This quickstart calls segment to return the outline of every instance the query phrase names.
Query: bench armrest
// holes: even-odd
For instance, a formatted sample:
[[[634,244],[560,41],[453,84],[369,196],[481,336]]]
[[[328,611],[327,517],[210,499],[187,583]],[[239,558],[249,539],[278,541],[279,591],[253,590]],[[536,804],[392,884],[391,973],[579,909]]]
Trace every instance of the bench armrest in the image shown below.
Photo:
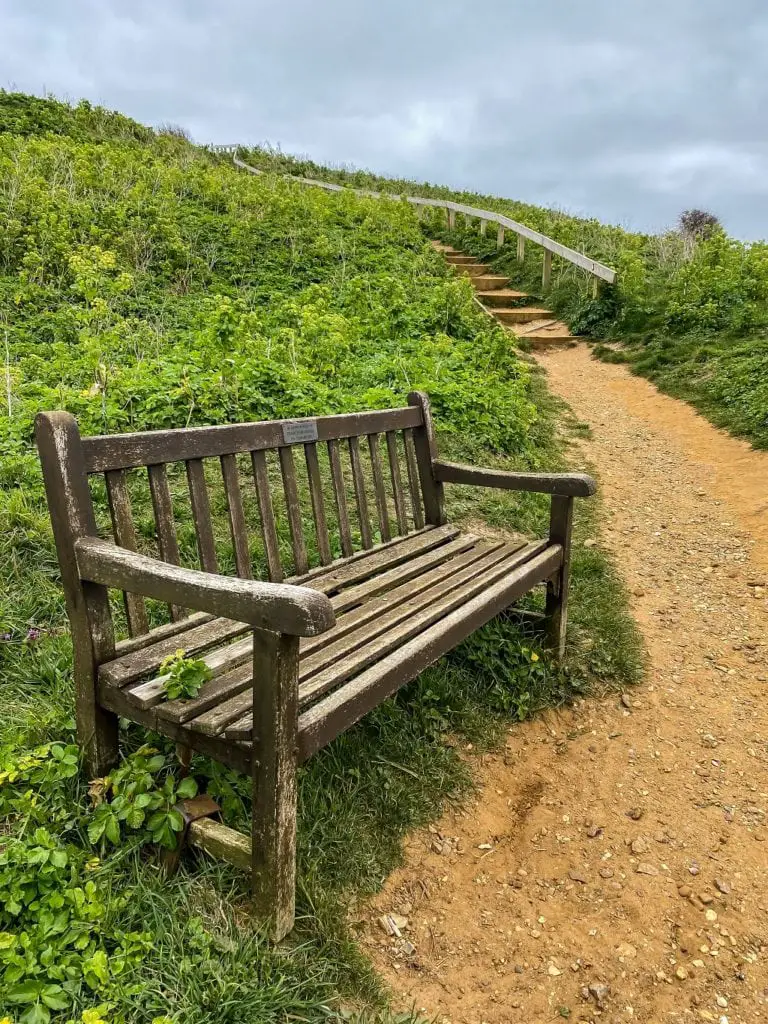
[[[544,493],[570,497],[587,497],[596,493],[596,484],[593,478],[587,474],[567,473],[544,473],[514,472],[492,469],[478,468],[471,466],[436,460],[432,464],[433,472],[436,480],[445,483],[467,484],[505,489]]]
[[[96,537],[81,537],[75,543],[77,566],[82,579],[173,604],[247,623],[251,626],[295,636],[313,636],[324,632],[336,623],[331,601],[324,594],[306,587],[228,577],[181,567],[139,554]]]

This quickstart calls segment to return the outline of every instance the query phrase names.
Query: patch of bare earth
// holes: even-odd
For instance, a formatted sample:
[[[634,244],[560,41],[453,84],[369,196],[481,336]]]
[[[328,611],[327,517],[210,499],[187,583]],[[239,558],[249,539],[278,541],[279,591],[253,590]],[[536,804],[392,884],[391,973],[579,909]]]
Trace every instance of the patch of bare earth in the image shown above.
[[[602,543],[613,552],[629,588],[634,613],[647,641],[650,659],[646,680],[622,699],[591,700],[510,729],[505,751],[477,763],[478,799],[408,841],[405,867],[395,872],[360,922],[371,956],[392,986],[399,1004],[452,1024],[500,1024],[554,1020],[664,1022],[714,1021],[742,1024],[768,1019],[768,456],[718,431],[684,404],[666,397],[619,366],[600,364],[581,346],[539,355],[552,387],[593,430],[593,439],[578,441],[575,457],[598,468],[605,513]]]

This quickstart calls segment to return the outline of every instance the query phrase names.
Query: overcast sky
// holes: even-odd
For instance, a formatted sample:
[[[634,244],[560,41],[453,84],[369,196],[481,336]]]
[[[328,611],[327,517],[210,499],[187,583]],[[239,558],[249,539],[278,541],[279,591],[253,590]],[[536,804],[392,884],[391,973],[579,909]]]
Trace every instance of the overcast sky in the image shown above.
[[[348,163],[378,171],[550,205],[643,230],[659,230],[673,223],[683,207],[702,206],[716,213],[730,232],[744,238],[768,237],[768,2],[764,0],[431,0],[255,0],[0,0],[0,86],[103,103],[151,125],[169,121],[184,125],[197,141],[254,143],[266,140],[323,162]]]

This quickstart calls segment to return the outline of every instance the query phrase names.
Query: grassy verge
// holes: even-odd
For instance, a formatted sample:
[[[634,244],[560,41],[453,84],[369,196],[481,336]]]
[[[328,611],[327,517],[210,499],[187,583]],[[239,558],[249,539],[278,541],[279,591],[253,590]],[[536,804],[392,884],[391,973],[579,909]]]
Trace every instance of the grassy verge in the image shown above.
[[[768,340],[765,336],[735,337],[725,334],[673,336],[655,333],[651,337],[625,338],[619,348],[599,344],[592,350],[597,357],[607,361],[625,363],[631,371],[647,378],[666,393],[691,403],[714,424],[750,441],[756,448],[768,449]]]

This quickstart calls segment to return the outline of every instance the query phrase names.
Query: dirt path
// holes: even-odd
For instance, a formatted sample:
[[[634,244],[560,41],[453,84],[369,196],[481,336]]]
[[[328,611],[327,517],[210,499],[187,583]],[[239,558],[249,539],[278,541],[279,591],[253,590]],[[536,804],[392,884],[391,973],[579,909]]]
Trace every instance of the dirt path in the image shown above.
[[[478,802],[409,841],[406,866],[393,875],[365,921],[371,953],[405,1007],[414,1006],[442,1023],[499,1024],[567,1020],[652,1023],[699,1021],[739,1023],[768,1021],[768,504],[768,453],[760,453],[718,431],[691,410],[618,367],[592,361],[585,346],[540,355],[552,387],[594,431],[573,455],[598,467],[605,511],[604,543],[617,557],[650,652],[646,682],[622,700],[588,701],[510,730],[505,753],[482,760]],[[408,918],[401,939],[385,936],[376,919],[385,912]]]

